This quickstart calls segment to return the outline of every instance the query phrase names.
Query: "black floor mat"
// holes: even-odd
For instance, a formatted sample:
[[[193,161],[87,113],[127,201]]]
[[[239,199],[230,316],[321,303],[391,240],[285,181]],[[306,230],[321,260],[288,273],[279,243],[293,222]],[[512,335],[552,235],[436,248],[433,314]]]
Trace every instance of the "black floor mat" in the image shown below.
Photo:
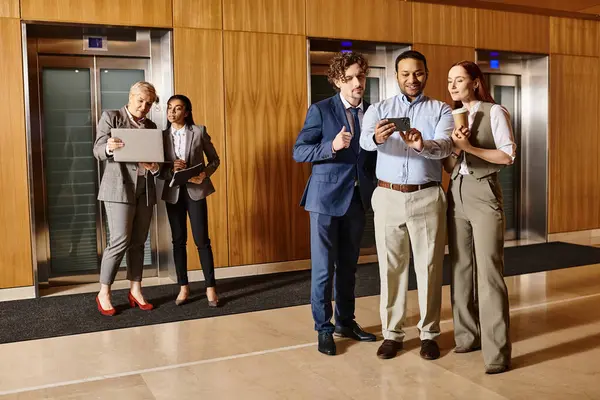
[[[103,317],[97,310],[95,300],[96,293],[81,294],[4,302],[0,303],[0,343],[4,343],[155,324],[302,305],[310,303],[310,270],[293,272],[227,279],[217,282],[222,306],[217,309],[208,308],[202,282],[191,283],[192,301],[184,306],[175,306],[174,300],[178,292],[178,285],[153,286],[144,288],[144,294],[147,300],[153,303],[157,308],[150,312],[129,308],[127,300],[127,290],[113,291],[113,304],[119,313],[113,317]],[[509,276],[600,263],[600,248],[553,242],[505,249],[505,275]],[[378,295],[380,289],[377,263],[358,266],[356,292],[357,297]],[[449,260],[447,256],[444,262],[444,285],[450,284]],[[416,289],[414,270],[410,268],[409,289]]]

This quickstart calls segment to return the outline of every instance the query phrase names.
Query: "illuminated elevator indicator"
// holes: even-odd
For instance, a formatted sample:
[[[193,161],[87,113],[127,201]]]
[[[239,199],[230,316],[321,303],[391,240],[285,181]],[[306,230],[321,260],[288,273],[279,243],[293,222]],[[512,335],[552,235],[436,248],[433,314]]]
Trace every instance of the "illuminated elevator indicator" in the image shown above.
[[[108,51],[108,41],[106,36],[91,36],[83,35],[83,50],[100,51]]]
[[[103,41],[102,37],[89,37],[88,40],[88,47],[91,49],[99,49],[103,48]]]

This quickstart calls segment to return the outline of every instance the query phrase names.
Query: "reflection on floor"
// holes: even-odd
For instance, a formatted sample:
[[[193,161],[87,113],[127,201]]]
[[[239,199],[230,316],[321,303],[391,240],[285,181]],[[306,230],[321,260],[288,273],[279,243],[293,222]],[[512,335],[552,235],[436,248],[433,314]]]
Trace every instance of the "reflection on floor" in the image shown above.
[[[338,355],[330,358],[317,352],[309,305],[245,314],[26,342],[0,345],[0,395],[0,399],[216,399],[428,399],[539,399],[600,398],[600,291],[600,264],[548,272],[507,278],[510,295],[514,369],[501,375],[485,376],[480,352],[459,355],[452,352],[453,338],[448,287],[444,287],[442,335],[440,341],[443,356],[435,361],[425,361],[418,356],[419,343],[415,325],[418,320],[417,292],[409,292],[409,315],[405,350],[392,360],[380,360],[374,355],[380,343],[360,343],[338,339]],[[370,332],[380,333],[378,296],[357,299],[357,321]]]

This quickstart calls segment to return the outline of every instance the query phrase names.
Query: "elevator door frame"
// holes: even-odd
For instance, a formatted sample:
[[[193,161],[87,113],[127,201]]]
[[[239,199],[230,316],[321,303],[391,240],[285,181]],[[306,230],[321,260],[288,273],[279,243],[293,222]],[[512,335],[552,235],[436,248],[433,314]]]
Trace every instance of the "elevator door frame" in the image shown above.
[[[32,131],[31,140],[34,154],[38,154],[37,161],[40,168],[33,171],[35,179],[41,186],[34,194],[36,214],[36,242],[38,269],[38,280],[40,284],[46,282],[52,285],[78,284],[98,281],[100,264],[102,253],[106,245],[106,234],[101,202],[96,200],[96,236],[98,269],[92,273],[83,273],[67,274],[56,276],[52,274],[51,267],[52,255],[50,249],[50,233],[49,228],[44,149],[43,95],[42,68],[90,69],[90,83],[92,130],[92,140],[95,140],[97,124],[102,112],[100,81],[100,69],[143,70],[145,79],[149,79],[151,61],[147,58],[99,56],[95,55],[77,55],[73,56],[34,54],[28,53],[36,59],[35,68],[31,68],[30,83],[37,88],[38,98],[31,101],[31,115],[38,123]],[[156,206],[153,211],[153,216],[151,228],[151,265],[144,267],[143,277],[158,277],[157,231]],[[97,175],[95,193],[97,193],[104,164],[96,160],[96,171]],[[117,274],[116,280],[122,280],[126,278],[126,272],[124,268],[120,268]]]
[[[515,87],[515,97],[514,101],[515,107],[515,113],[511,114],[512,119],[513,139],[517,148],[516,156],[514,162],[515,180],[513,184],[514,224],[514,228],[505,232],[505,240],[515,240],[519,239],[519,234],[521,230],[521,214],[522,210],[521,201],[521,183],[522,179],[521,172],[521,158],[518,151],[521,147],[521,75],[493,72],[486,72],[485,75],[489,88],[490,94],[494,94],[494,87],[499,86]]]

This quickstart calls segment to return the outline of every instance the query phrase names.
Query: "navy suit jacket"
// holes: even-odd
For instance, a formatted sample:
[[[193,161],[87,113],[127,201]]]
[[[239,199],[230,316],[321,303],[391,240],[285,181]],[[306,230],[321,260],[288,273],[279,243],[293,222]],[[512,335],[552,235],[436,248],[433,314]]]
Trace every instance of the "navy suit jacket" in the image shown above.
[[[312,173],[308,181],[300,204],[308,211],[334,216],[341,216],[345,215],[350,205],[355,189],[355,178],[358,178],[360,193],[365,212],[371,208],[371,199],[375,186],[375,171],[377,152],[369,152],[361,149],[359,143],[360,135],[354,135],[351,146],[333,153],[332,142],[344,125],[347,131],[351,132],[344,106],[338,93],[336,95],[311,105],[308,111],[303,128],[299,134],[293,149],[293,157],[296,162],[312,162]],[[370,105],[363,101],[365,113]]]

